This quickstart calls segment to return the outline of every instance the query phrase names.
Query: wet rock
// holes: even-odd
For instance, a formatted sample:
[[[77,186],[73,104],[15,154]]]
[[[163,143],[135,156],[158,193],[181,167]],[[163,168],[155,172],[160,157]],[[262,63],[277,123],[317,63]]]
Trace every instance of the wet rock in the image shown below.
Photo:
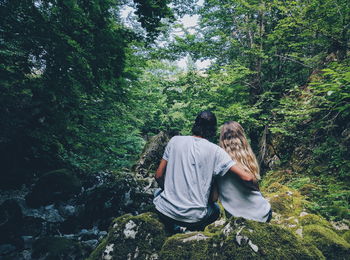
[[[82,185],[80,180],[75,174],[70,171],[65,169],[60,170],[52,171],[45,174],[41,176],[34,186],[32,190],[26,197],[26,201],[30,207],[37,207],[59,201],[68,199],[77,194],[81,191]]]
[[[21,240],[19,237],[22,231],[21,224],[23,219],[23,215],[20,207],[17,202],[18,201],[12,200],[7,200],[0,205],[0,244],[11,243],[11,244],[22,245]]]
[[[36,259],[63,259],[61,260],[68,259],[83,259],[84,255],[83,254],[83,249],[80,243],[66,238],[58,237],[44,237],[35,241],[33,245],[33,250],[32,257]]]
[[[10,253],[15,251],[16,249],[16,247],[14,245],[10,244],[1,244],[0,247],[0,256],[8,255]]]
[[[113,218],[128,213],[140,213],[146,211],[152,203],[153,196],[149,195],[145,195],[139,191],[139,183],[128,173],[114,174],[114,179],[111,181],[86,191],[78,200],[86,206],[79,212],[78,217],[81,227],[86,228],[90,228],[96,224],[99,228],[106,231]]]

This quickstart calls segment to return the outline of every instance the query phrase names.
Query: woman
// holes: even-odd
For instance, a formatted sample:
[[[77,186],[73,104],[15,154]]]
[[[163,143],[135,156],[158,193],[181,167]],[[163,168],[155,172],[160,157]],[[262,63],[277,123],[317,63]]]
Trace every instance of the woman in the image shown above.
[[[261,194],[257,186],[248,185],[234,174],[228,173],[221,177],[217,180],[216,191],[222,204],[225,209],[227,218],[231,216],[240,217],[261,222],[269,222],[272,216],[271,206],[267,200]],[[232,121],[224,123],[221,129],[220,140],[220,145],[231,157],[235,161],[244,169],[254,175],[255,179],[260,180],[259,167],[256,158],[247,140],[242,126],[239,123]]]

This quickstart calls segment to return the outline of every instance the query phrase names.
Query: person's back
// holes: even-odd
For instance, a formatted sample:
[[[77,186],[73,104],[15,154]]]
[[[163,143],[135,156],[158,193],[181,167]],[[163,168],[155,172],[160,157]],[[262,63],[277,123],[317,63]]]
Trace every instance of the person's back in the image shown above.
[[[268,222],[271,218],[272,213],[270,204],[262,195],[258,188],[258,186],[254,187],[246,185],[238,176],[231,174],[227,174],[217,180],[219,195],[220,200],[226,212],[235,217],[242,217],[253,220],[263,222]],[[259,173],[259,167],[255,156],[247,140],[242,126],[238,123],[233,121],[229,121],[224,124],[221,130],[220,139],[220,145],[235,161],[258,179],[260,178]]]
[[[158,211],[167,216],[179,221],[191,223],[197,222],[204,218],[207,213],[208,199],[212,182],[213,176],[221,175],[225,174],[234,163],[223,149],[203,138],[192,136],[175,136],[169,142],[164,153],[163,159],[168,161],[165,176],[164,191],[154,199],[154,203]]]
[[[271,207],[269,203],[262,195],[260,191],[254,190],[246,186],[237,176],[231,174],[227,174],[222,177],[218,179],[219,193],[219,197],[222,204],[227,213],[228,213],[232,216],[245,218],[261,222],[266,222],[269,220]]]

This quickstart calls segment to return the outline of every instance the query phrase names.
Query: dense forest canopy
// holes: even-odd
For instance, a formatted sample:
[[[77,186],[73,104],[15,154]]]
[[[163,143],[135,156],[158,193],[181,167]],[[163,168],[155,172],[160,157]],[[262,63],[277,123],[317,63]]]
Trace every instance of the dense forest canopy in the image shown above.
[[[350,2],[337,0],[276,0],[272,1],[252,0],[177,0],[171,1],[143,0],[125,1],[109,0],[1,0],[0,5],[0,88],[0,117],[1,185],[8,187],[19,185],[41,172],[62,167],[69,167],[88,173],[105,169],[129,168],[140,153],[146,139],[162,130],[177,134],[189,134],[193,118],[200,110],[211,109],[216,113],[220,124],[228,120],[237,120],[245,128],[264,171],[268,171],[273,164],[293,169],[300,178],[293,185],[318,180],[323,188],[315,196],[324,195],[312,208],[329,217],[349,217],[349,192],[348,187],[350,172],[350,62],[349,51],[350,21]],[[194,31],[183,27],[176,21],[185,14],[199,16],[199,22]],[[211,66],[205,70],[198,70],[193,62],[198,60],[211,60]],[[187,56],[190,61],[187,71],[178,67],[174,61]],[[120,11],[131,6],[134,11],[126,25]],[[172,33],[174,28],[182,30],[181,34]]]

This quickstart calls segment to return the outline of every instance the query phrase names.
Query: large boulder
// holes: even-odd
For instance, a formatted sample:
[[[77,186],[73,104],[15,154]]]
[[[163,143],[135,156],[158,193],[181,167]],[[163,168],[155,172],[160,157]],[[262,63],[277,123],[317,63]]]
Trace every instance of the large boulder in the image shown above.
[[[41,176],[34,186],[31,192],[26,196],[26,200],[29,206],[33,207],[37,207],[48,204],[56,202],[62,200],[66,200],[70,198],[74,195],[80,193],[82,187],[81,182],[75,174],[69,170],[65,169],[58,170],[52,171]]]
[[[240,218],[233,218],[227,221],[223,220],[218,221],[207,227],[204,232],[190,232],[173,235],[168,234],[164,231],[164,227],[155,213],[145,213],[138,216],[126,215],[117,218],[113,223],[110,229],[107,237],[95,250],[90,256],[89,260],[106,259],[106,260],[121,259],[224,259],[325,259],[325,257],[319,249],[308,240],[304,240],[289,229],[273,224],[261,223]]]
[[[215,233],[205,232],[195,232],[184,234],[178,234],[167,239],[162,248],[160,255],[161,259],[256,259],[324,259],[321,252],[311,245],[305,243],[292,232],[288,230],[276,225],[246,220],[239,218],[233,218],[222,225],[220,231]]]
[[[68,221],[76,221],[75,225],[68,224],[69,226],[73,226],[85,228],[90,228],[96,224],[101,230],[107,230],[112,220],[116,217],[128,213],[138,214],[149,210],[152,206],[152,196],[148,194],[145,194],[140,191],[141,187],[140,183],[129,173],[110,174],[109,181],[86,191],[79,197],[78,204],[85,204],[78,212],[77,217],[69,218]]]
[[[133,216],[129,214],[120,217],[114,220],[110,229],[107,237],[95,250],[90,256],[88,260],[93,260],[102,259],[106,260],[117,259],[159,259],[159,254],[166,237],[163,224],[162,224],[154,213],[145,213],[137,216]]]
[[[151,173],[153,178],[153,175],[158,166],[164,152],[164,150],[170,138],[170,136],[165,132],[161,132],[154,136],[150,138],[150,139],[145,146],[145,147],[141,155],[139,160],[134,167],[136,172],[137,173],[144,177],[148,177]]]

